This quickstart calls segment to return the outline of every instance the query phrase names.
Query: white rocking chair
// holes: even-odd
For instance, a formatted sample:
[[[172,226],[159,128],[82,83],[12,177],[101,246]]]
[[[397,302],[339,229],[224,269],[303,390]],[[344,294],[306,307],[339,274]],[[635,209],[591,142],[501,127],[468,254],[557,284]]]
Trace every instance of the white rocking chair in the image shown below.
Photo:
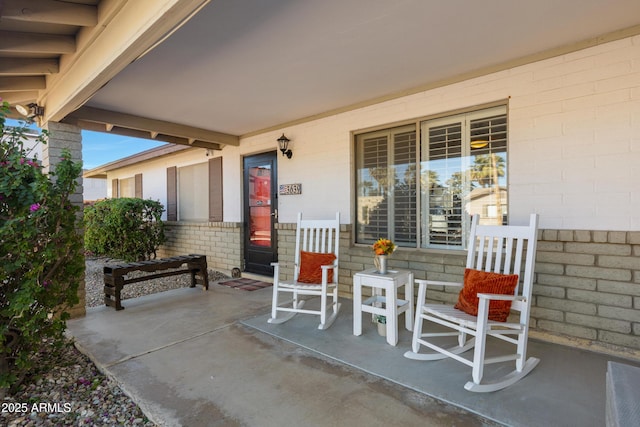
[[[528,374],[539,363],[539,359],[526,355],[537,239],[538,215],[532,213],[529,226],[495,226],[478,224],[478,214],[473,217],[466,264],[467,268],[502,274],[519,274],[518,281],[513,295],[479,293],[478,316],[471,315],[450,305],[426,303],[427,286],[460,286],[464,284],[416,279],[419,286],[416,314],[412,343],[412,351],[407,351],[404,356],[416,360],[437,360],[449,357],[472,367],[472,381],[466,382],[465,389],[476,392],[491,392],[510,386]],[[512,302],[511,311],[519,312],[519,321],[507,322],[489,320],[489,303],[496,300]],[[494,381],[482,383],[484,365],[515,360],[515,370]],[[488,336],[500,339],[516,346],[514,353],[490,357],[485,357]],[[434,339],[453,335],[458,338],[457,344],[447,348],[433,343]],[[448,332],[439,331],[423,332],[424,320],[444,326],[453,330]],[[419,353],[421,346],[425,346],[438,353]],[[460,355],[473,348],[473,359]]]
[[[272,263],[274,270],[272,313],[269,323],[277,324],[286,322],[298,313],[320,315],[320,321],[318,329],[324,330],[330,327],[337,315],[341,305],[338,301],[338,265],[340,221],[338,212],[333,220],[303,220],[300,212],[297,221],[295,259],[293,274],[293,281],[280,281],[280,268],[285,264],[277,263]],[[302,282],[301,270],[303,258],[305,262],[316,255],[325,258],[327,254],[333,254],[335,260],[317,266],[314,283]],[[320,296],[320,310],[304,309],[305,300],[299,296]],[[286,295],[288,299],[283,302],[278,299],[281,293]],[[328,302],[328,295],[332,295],[332,302]],[[279,311],[286,314],[278,316]]]

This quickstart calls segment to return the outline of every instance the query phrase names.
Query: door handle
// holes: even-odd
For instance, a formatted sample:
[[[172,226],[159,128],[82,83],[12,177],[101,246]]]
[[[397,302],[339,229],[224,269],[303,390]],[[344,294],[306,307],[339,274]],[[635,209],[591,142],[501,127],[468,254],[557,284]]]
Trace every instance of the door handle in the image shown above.
[[[275,208],[274,212],[271,213],[271,216],[274,217],[275,220],[279,219],[278,218],[278,210],[276,209]]]

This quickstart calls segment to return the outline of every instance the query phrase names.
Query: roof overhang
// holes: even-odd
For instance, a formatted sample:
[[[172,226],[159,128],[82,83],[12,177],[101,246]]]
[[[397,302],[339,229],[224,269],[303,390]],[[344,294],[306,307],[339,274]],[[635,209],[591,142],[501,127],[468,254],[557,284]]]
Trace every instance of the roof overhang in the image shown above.
[[[240,139],[266,132],[278,132],[289,126],[493,73],[640,34],[640,2],[636,0],[538,0],[534,2],[501,2],[352,0],[300,1],[263,0],[2,0],[0,11],[0,96],[11,103],[36,103],[45,109],[41,120],[74,123],[82,128],[215,149],[238,144]]]
[[[51,120],[74,124],[83,129],[151,139],[194,147],[218,149],[225,145],[239,145],[237,136],[163,120],[81,106],[128,65],[142,56],[187,21],[210,0],[72,0],[65,2],[46,0],[2,0],[0,6],[0,97],[12,105],[33,103],[45,106],[44,116],[36,118],[41,124]],[[14,108],[12,118],[20,117]]]

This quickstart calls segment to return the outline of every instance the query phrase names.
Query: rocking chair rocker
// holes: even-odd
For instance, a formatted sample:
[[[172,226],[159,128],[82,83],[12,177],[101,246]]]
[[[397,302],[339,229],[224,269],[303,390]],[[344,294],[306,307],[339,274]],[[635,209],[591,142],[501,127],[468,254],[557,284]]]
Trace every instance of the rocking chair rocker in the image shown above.
[[[320,315],[320,321],[318,329],[324,330],[330,327],[338,314],[341,305],[338,301],[338,265],[340,220],[338,212],[333,220],[303,220],[300,212],[297,221],[295,257],[293,273],[293,281],[282,281],[280,277],[281,269],[285,264],[281,263],[272,263],[274,270],[272,313],[268,323],[277,324],[286,322],[298,313]],[[303,309],[306,301],[299,296],[320,296],[320,310]],[[279,301],[280,293],[291,299]],[[278,312],[286,313],[278,318]],[[333,301],[328,302],[329,295]]]
[[[489,392],[502,389],[513,384],[531,372],[539,362],[538,358],[526,356],[537,238],[538,216],[532,213],[529,226],[495,226],[478,224],[479,215],[473,217],[469,242],[465,276],[465,290],[460,294],[457,306],[426,303],[427,286],[463,286],[463,284],[428,280],[415,280],[419,285],[416,314],[412,343],[412,351],[407,351],[404,356],[416,360],[437,360],[449,357],[472,367],[472,381],[466,382],[465,389],[476,392]],[[488,364],[515,360],[515,370],[496,380],[482,383],[484,365]],[[516,346],[515,353],[486,357],[485,353],[489,343],[487,337],[500,339]],[[443,332],[439,330],[423,332],[423,321],[441,325],[452,330]],[[448,347],[434,341],[449,336],[457,336],[457,345]],[[519,320],[511,321],[507,318],[509,309],[508,302],[512,302],[509,310],[519,312]],[[469,290],[478,303],[468,305],[464,300],[464,295],[469,295]],[[421,345],[437,352],[435,353],[419,353]],[[460,355],[473,348],[473,358],[467,358]],[[474,274],[476,278],[474,290],[471,278]],[[477,316],[470,314],[477,307]],[[502,313],[496,310],[502,304]]]

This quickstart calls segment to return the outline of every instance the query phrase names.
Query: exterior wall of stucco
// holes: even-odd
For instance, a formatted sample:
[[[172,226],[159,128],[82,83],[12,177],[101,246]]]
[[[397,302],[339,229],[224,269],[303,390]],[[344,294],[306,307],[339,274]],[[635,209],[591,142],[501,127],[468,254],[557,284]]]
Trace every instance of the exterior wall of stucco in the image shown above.
[[[113,198],[111,182],[115,179],[119,180],[132,178],[137,174],[142,173],[143,193],[143,199],[149,199],[156,200],[163,204],[166,209],[167,197],[167,179],[166,168],[175,166],[179,168],[182,167],[202,163],[206,163],[210,157],[205,149],[194,148],[174,153],[168,156],[161,157],[146,161],[143,163],[138,163],[108,172],[107,177],[107,197]],[[194,189],[194,191],[202,191],[206,192],[206,189]],[[216,155],[211,152],[212,156],[221,155],[218,151]],[[166,211],[162,218],[166,220]]]
[[[330,217],[340,210],[344,230],[341,238],[340,295],[351,297],[351,274],[373,264],[369,247],[353,244],[354,177],[353,132],[393,124],[500,101],[508,102],[509,128],[509,219],[512,224],[524,224],[532,211],[540,214],[540,235],[532,328],[545,337],[564,336],[597,346],[624,346],[632,352],[640,352],[640,215],[640,167],[640,35],[568,54],[479,77],[271,131],[242,137],[240,147],[227,147],[214,154],[223,156],[224,182],[224,224],[170,224],[168,253],[206,253],[211,267],[225,271],[242,263],[242,157],[276,149],[276,139],[284,132],[290,140],[294,156],[290,160],[278,155],[278,184],[302,183],[302,195],[279,196],[279,258],[284,261],[292,257],[295,216],[300,211],[309,217]],[[391,267],[414,269],[417,277],[460,280],[464,264],[464,252],[402,249],[393,254]],[[167,167],[205,159],[205,150],[194,150],[193,158],[175,157],[148,162],[125,172],[132,176],[135,169],[159,184],[167,179],[144,171],[155,168],[164,172]],[[430,299],[451,302],[456,295],[434,292]],[[234,248],[229,252],[221,250],[223,239]],[[144,177],[144,196],[162,200],[150,194]]]
[[[377,104],[314,121],[243,139],[241,145],[243,152],[251,152],[252,147],[273,146],[281,131],[291,138],[294,158],[279,162],[279,183],[302,182],[303,195],[279,198],[279,209],[281,221],[293,221],[298,210],[326,215],[340,209],[342,222],[351,222],[353,206],[352,198],[353,178],[352,131],[443,113],[501,100],[509,103],[509,212],[511,222],[526,222],[529,212],[539,212],[542,228],[601,230],[640,230],[640,218],[635,214],[640,206],[637,185],[640,171],[636,166],[640,149],[640,37],[636,36],[558,57]]]

